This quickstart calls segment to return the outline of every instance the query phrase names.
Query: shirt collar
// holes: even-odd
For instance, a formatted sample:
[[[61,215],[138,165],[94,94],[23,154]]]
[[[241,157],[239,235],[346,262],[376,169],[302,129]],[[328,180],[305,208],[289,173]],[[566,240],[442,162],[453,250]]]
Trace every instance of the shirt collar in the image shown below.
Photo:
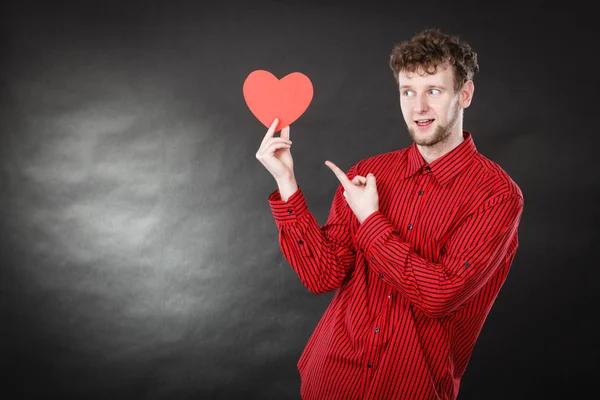
[[[403,178],[407,178],[412,176],[421,170],[429,168],[436,179],[441,185],[445,185],[449,181],[468,164],[471,159],[477,152],[471,133],[467,131],[463,131],[463,136],[464,140],[455,148],[429,164],[424,160],[417,147],[416,143],[412,143],[408,150],[408,161],[404,176]]]

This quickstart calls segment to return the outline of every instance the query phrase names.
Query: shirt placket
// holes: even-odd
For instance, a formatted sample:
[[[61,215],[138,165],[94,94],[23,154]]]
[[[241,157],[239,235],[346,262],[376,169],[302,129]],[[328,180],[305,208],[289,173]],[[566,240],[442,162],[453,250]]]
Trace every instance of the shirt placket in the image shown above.
[[[416,178],[416,192],[413,198],[414,199],[411,205],[411,211],[409,220],[406,227],[406,233],[405,237],[407,241],[412,242],[411,238],[414,237],[414,231],[415,227],[419,222],[421,211],[424,206],[424,197],[430,183],[430,179],[432,178],[431,168],[428,166],[424,166],[418,174]]]

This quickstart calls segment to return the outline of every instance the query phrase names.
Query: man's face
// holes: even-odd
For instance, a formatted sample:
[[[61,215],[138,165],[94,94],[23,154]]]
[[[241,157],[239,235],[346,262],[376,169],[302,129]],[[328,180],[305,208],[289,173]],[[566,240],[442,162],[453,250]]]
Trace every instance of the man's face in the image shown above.
[[[451,132],[456,126],[459,117],[462,110],[459,103],[459,93],[454,92],[453,68],[440,66],[435,74],[420,75],[422,69],[414,73],[403,71],[399,73],[400,106],[410,135],[415,143],[422,146],[432,146],[442,141],[449,136]]]

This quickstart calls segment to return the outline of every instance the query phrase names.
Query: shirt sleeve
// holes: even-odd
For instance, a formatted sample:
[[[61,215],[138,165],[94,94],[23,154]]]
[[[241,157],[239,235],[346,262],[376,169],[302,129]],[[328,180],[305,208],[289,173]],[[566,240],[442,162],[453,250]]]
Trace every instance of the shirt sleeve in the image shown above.
[[[518,245],[518,240],[511,246],[511,242],[516,239],[523,208],[523,198],[515,194],[502,194],[489,199],[460,223],[440,251],[439,262],[433,262],[420,256],[412,250],[412,244],[403,241],[385,215],[378,210],[363,221],[356,233],[357,244],[362,248],[372,270],[405,296],[416,306],[429,316],[435,318],[442,317],[455,310],[480,290],[509,254],[513,253]]]
[[[278,189],[269,196],[269,204],[279,232],[279,244],[283,255],[295,271],[306,288],[315,294],[324,293],[339,288],[348,274],[355,266],[356,255],[352,242],[351,225],[353,214],[343,195],[343,187],[340,183],[336,191],[326,223],[321,228],[313,215],[309,210],[299,185],[297,191],[288,198],[287,202],[282,200]],[[349,179],[353,179],[356,173],[356,164],[346,174]]]

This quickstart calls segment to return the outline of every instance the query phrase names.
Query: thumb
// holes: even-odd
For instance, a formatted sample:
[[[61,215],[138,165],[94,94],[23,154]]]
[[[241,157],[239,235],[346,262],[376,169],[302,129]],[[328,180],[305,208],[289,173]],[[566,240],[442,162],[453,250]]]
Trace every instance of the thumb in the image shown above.
[[[368,173],[366,177],[366,186],[369,187],[376,187],[376,181],[375,177],[372,173]]]

